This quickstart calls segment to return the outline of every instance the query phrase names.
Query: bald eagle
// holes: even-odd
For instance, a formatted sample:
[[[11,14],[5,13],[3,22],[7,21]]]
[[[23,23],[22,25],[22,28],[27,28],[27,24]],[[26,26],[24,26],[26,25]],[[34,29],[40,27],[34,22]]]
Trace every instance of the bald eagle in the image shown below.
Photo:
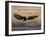
[[[39,16],[30,16],[28,17],[24,16],[26,17],[16,14],[14,14],[14,17],[16,17],[16,19],[23,20],[23,22],[27,20],[31,20],[36,18],[37,17]]]

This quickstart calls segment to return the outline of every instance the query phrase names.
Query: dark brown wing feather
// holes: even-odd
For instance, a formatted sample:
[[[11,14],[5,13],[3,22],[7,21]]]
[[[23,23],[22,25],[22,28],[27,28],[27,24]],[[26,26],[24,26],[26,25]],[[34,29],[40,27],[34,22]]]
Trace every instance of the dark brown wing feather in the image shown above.
[[[17,14],[15,14],[13,15],[17,18],[16,19],[22,20],[23,18],[23,17]]]
[[[31,16],[27,18],[27,20],[31,20],[36,18],[37,17],[39,16]]]

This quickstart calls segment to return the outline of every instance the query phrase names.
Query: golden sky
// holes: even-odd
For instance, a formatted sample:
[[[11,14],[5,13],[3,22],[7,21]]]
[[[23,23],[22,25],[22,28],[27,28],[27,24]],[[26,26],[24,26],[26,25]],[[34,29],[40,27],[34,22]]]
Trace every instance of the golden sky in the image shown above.
[[[17,20],[14,16],[14,14],[17,14],[23,16],[36,16],[34,15],[38,16],[40,16],[35,19],[33,20],[28,20],[26,21],[30,23],[30,26],[32,23],[32,25],[36,24],[34,25],[42,23],[41,22],[41,7],[29,6],[12,6],[12,23],[13,21],[16,25],[17,22],[17,24],[21,22],[23,20]]]
[[[36,7],[24,6],[13,6],[13,12],[22,16],[29,16],[36,15],[40,15],[41,13],[41,8],[40,7]]]

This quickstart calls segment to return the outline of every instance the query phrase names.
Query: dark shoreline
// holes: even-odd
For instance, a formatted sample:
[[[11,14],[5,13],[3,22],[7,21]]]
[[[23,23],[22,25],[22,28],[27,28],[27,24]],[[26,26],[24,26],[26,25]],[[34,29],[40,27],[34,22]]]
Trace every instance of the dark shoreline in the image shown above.
[[[41,25],[36,25],[38,26],[27,26],[19,27],[21,26],[17,27],[12,27],[12,31],[17,31],[28,30],[40,30],[41,29]]]

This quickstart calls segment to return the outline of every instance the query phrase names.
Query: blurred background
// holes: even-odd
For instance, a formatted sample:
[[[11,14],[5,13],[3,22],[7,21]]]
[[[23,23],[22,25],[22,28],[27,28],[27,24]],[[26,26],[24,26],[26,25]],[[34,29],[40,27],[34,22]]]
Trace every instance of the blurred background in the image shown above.
[[[41,28],[41,7],[33,6],[18,6],[12,5],[11,8],[12,6],[11,12],[12,10],[12,29],[15,30],[40,30]],[[25,23],[21,21],[23,21],[23,19],[21,20],[17,19],[14,15],[15,14],[17,14],[23,17],[28,17],[35,16],[39,16],[31,20],[26,20]],[[20,16],[20,18],[21,18],[21,17]]]

